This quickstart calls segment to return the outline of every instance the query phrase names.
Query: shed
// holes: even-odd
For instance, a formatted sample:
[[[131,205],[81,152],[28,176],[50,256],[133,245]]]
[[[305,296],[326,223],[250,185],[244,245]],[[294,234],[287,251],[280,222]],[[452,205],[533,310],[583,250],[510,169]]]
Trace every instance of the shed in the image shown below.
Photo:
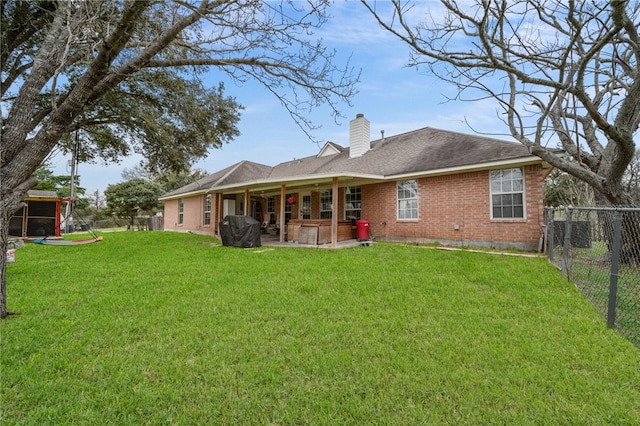
[[[25,238],[51,236],[60,236],[61,210],[61,206],[62,200],[55,191],[30,190],[25,200],[26,206],[19,210],[10,218],[9,229],[9,237]]]

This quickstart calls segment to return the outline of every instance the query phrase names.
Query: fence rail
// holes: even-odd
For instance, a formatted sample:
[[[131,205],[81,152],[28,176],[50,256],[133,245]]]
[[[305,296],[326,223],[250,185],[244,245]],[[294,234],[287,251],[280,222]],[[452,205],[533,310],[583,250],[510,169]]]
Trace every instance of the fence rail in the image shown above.
[[[640,348],[640,208],[567,207],[559,209],[547,208],[545,212],[545,220],[546,234],[545,243],[549,261],[559,268],[605,318],[609,326],[618,330],[637,347]]]

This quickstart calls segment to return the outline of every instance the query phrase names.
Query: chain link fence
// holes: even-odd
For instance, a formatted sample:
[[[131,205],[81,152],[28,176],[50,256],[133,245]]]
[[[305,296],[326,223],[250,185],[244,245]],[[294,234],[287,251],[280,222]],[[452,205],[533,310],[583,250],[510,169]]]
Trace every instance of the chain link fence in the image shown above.
[[[640,208],[567,207],[545,209],[546,250],[550,262],[557,266],[605,318],[609,326],[618,330],[637,347],[640,348]]]

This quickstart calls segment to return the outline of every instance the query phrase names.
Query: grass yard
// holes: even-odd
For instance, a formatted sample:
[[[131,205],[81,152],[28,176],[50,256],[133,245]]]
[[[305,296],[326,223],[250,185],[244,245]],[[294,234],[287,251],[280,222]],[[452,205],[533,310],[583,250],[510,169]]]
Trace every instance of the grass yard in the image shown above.
[[[383,244],[336,251],[264,247],[248,250],[210,245],[213,239],[197,235],[156,232],[105,233],[103,242],[73,247],[27,245],[17,251],[17,263],[7,265],[9,310],[22,313],[1,321],[1,424],[84,424],[276,424],[346,425],[351,424],[502,424],[631,425],[640,423],[640,351],[607,325],[588,301],[547,260],[428,249],[414,246]]]

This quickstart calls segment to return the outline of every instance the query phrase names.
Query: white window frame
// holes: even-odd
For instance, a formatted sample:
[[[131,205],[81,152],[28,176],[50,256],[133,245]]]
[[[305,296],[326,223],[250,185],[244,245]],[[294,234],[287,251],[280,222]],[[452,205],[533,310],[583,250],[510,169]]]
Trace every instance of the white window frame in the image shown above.
[[[182,198],[181,197],[178,201],[178,225],[183,225],[184,217],[184,199]]]
[[[300,196],[300,219],[311,219],[311,194],[309,193],[301,193]]]
[[[526,209],[526,195],[525,190],[526,184],[524,168],[511,168],[507,169],[491,170],[489,174],[490,198],[490,214],[491,220],[502,221],[514,221],[526,220],[527,216]],[[498,216],[494,215],[494,203],[500,198],[501,202],[511,197],[513,202],[513,196],[521,195],[521,206],[512,202],[501,207],[496,205],[496,208],[510,208],[512,215],[506,217],[502,215]],[[523,210],[521,216],[516,216],[518,206]],[[520,176],[514,176],[514,171],[518,171]]]
[[[332,204],[332,189],[328,189],[328,190],[320,192],[319,196],[319,200],[320,204],[319,211],[320,219],[331,219],[333,211]]]
[[[287,223],[292,219],[293,205],[289,203],[289,199],[294,198],[295,200],[295,198],[292,193],[286,193],[285,195],[284,210],[284,216],[285,224],[289,224]],[[297,202],[297,198],[294,203]]]
[[[288,193],[286,194],[285,195],[285,215],[289,214],[289,218],[290,218],[292,211],[292,204],[289,203],[289,199],[292,198],[294,198],[292,193]]]
[[[206,194],[205,194],[204,200],[203,223],[204,226],[210,226],[211,224],[211,215],[212,201],[212,197],[210,193]]]
[[[396,206],[397,216],[397,220],[402,221],[415,221],[419,219],[419,187],[417,179],[409,179],[411,180],[397,181],[396,184],[396,191],[397,201]],[[412,204],[415,203],[415,207],[404,207],[408,204]],[[411,212],[411,215],[407,216],[407,212]],[[407,185],[411,185],[411,187],[407,187]]]
[[[362,195],[361,186],[349,186],[345,187],[344,200],[344,219],[346,220],[350,219],[349,216],[355,216],[356,220],[361,218]]]
[[[275,198],[274,196],[270,196],[268,197],[267,198],[267,214],[274,214],[275,212]]]
[[[274,224],[276,223],[275,218],[275,196],[268,196],[267,199],[267,206],[266,210],[268,220],[268,224]]]

